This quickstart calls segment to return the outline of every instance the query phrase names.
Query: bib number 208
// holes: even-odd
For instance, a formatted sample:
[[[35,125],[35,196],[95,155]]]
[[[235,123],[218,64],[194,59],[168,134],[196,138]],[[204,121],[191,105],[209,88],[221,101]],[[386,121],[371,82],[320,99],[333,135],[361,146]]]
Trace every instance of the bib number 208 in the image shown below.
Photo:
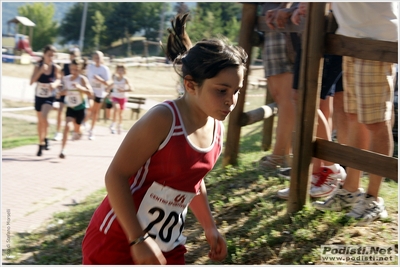
[[[174,211],[172,211],[166,216],[165,212],[162,208],[155,207],[151,209],[150,208],[149,213],[153,215],[156,212],[158,212],[158,217],[149,224],[144,231],[149,232],[153,227],[155,225],[161,222],[163,222],[163,223],[159,231],[158,235],[163,242],[168,243],[171,241],[173,231],[175,227],[178,223],[180,218],[182,220],[182,224],[179,229],[179,233],[177,238],[180,236],[183,230],[184,226],[184,219],[182,213],[180,214]],[[157,235],[148,234],[155,240],[156,236]],[[166,235],[164,234],[165,230],[167,230],[167,234]],[[167,218],[164,220],[165,216]],[[172,220],[172,224],[170,224],[171,222]]]

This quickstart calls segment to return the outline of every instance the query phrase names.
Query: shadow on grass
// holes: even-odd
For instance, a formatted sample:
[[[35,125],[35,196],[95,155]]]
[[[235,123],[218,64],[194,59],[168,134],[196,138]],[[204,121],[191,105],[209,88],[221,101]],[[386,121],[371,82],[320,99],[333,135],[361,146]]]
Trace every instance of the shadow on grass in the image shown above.
[[[228,256],[221,264],[239,264],[243,265],[256,264],[309,264],[318,263],[320,246],[328,243],[350,223],[344,220],[344,213],[324,213],[307,207],[297,213],[290,216],[286,214],[286,201],[276,198],[276,191],[286,187],[289,183],[272,175],[266,177],[264,173],[245,162],[235,167],[221,168],[221,157],[214,168],[206,178],[206,182],[210,206],[219,230],[225,235],[228,249]],[[55,215],[53,221],[40,231],[31,234],[27,233],[18,234],[18,246],[14,248],[15,252],[26,256],[17,264],[81,264],[81,244],[86,228],[95,209],[103,199],[105,191],[87,199],[84,203],[71,207],[70,212],[62,213]],[[217,264],[207,258],[209,247],[204,236],[204,231],[191,212],[188,212],[184,234],[187,238],[187,246],[188,252],[185,257],[187,264]],[[260,135],[255,131],[242,139],[241,153],[245,153],[256,149]]]
[[[86,229],[94,211],[97,207],[104,197],[106,191],[102,190],[89,197],[84,201],[79,203],[75,203],[68,212],[58,213],[54,215],[52,220],[48,222],[39,230],[32,233],[17,233],[15,241],[17,245],[12,247],[12,254],[18,254],[22,255],[21,260],[15,261],[3,261],[3,264],[34,265],[76,265],[82,264],[81,245]]]
[[[212,210],[216,213],[214,217],[220,231],[224,232],[228,248],[228,257],[221,264],[264,264],[274,258],[273,264],[307,264],[303,258],[312,258],[313,250],[318,249],[337,233],[346,223],[340,216],[331,221],[324,222],[325,226],[330,231],[316,231],[315,227],[324,215],[321,211],[313,210],[301,211],[291,216],[286,214],[286,201],[276,198],[276,191],[282,187],[282,180],[274,177],[264,178],[258,170],[251,169],[233,175],[228,179],[222,179],[208,186],[209,196]],[[190,212],[185,225],[195,225],[186,233],[188,240],[188,252],[185,257],[188,264],[216,264],[204,256],[208,254],[209,247],[204,237],[203,231]],[[221,175],[222,170],[214,174]],[[232,182],[236,182],[236,186],[232,186]],[[214,211],[221,209],[218,213]],[[222,208],[216,206],[224,206]]]

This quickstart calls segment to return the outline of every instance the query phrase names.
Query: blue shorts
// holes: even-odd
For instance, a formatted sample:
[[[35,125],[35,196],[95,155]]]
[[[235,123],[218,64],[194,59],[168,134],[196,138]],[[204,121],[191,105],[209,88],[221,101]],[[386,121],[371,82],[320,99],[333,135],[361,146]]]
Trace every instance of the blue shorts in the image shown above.
[[[324,62],[322,78],[321,93],[320,98],[325,100],[327,96],[333,96],[337,92],[343,92],[342,71],[342,56],[334,55],[324,55]]]
[[[35,96],[35,101],[34,106],[36,111],[40,112],[43,104],[48,104],[52,106],[55,98],[54,96],[46,98],[42,98],[37,96]]]
[[[326,54],[324,57],[324,64],[323,69],[321,90],[320,97],[322,99],[326,99],[327,96],[333,96],[335,92],[339,92],[343,91],[342,74],[342,56],[334,55],[330,55]],[[295,61],[294,68],[293,89],[298,89],[298,86],[300,75],[301,54],[302,54],[301,44],[299,42],[296,46],[296,57]]]

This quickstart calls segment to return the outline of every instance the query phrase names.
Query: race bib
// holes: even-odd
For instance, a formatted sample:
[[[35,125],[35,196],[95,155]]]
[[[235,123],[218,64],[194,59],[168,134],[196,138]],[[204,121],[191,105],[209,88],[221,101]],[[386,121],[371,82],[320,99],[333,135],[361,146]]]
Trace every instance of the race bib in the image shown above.
[[[121,85],[116,85],[114,88],[113,92],[113,96],[119,98],[123,98],[125,97],[125,93],[124,91],[125,89],[125,85],[119,84]]]
[[[97,80],[93,80],[92,85],[93,89],[101,89],[102,88],[102,84],[98,81]]]
[[[47,98],[52,96],[52,92],[49,83],[38,83],[36,89],[36,96],[43,98]]]
[[[184,244],[186,238],[182,234],[184,227],[184,222],[187,211],[187,206],[196,194],[177,190],[169,187],[163,186],[158,183],[154,182],[147,192],[142,201],[138,211],[137,216],[142,227],[155,241],[159,246],[162,251],[166,252],[170,251],[180,244]]]
[[[66,102],[67,106],[73,108],[83,103],[82,97],[80,92],[76,90],[68,90],[66,97]]]

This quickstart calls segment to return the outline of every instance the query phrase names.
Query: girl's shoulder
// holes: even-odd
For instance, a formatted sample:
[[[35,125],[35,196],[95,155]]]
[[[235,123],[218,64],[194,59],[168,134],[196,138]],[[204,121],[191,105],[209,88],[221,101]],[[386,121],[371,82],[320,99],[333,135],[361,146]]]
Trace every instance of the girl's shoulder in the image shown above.
[[[148,120],[157,125],[158,123],[162,123],[162,124],[166,123],[167,125],[171,126],[172,123],[174,119],[174,114],[172,109],[169,105],[164,102],[156,105],[146,112],[147,113],[145,114],[149,116],[145,116],[143,118]]]
[[[58,70],[61,70],[61,66],[55,63],[53,63],[54,68]]]

